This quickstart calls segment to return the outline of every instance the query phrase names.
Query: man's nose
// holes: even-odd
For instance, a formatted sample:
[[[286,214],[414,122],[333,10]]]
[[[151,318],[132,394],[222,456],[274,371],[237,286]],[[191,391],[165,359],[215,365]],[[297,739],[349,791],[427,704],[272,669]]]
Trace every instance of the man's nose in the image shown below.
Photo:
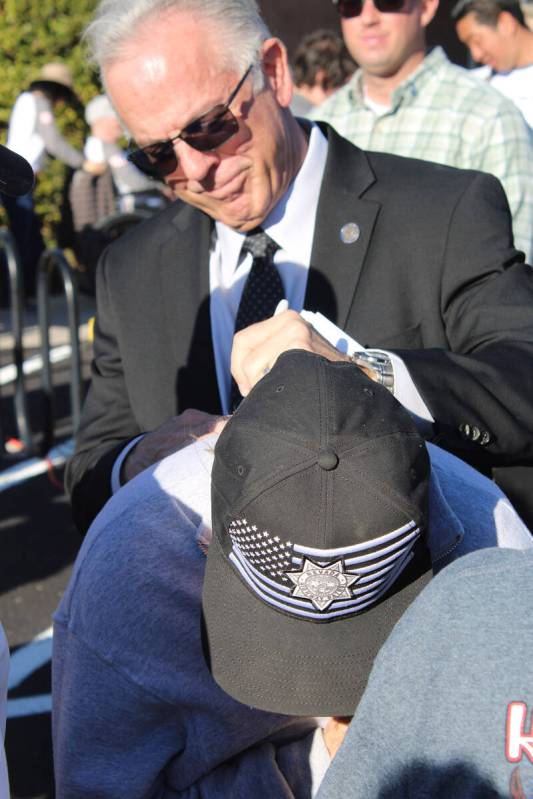
[[[369,24],[376,21],[379,17],[380,12],[378,10],[375,6],[372,0],[364,0],[361,11],[360,18],[363,23]]]
[[[190,180],[202,181],[206,178],[213,166],[217,165],[220,161],[220,157],[216,151],[200,151],[192,147],[182,140],[177,140],[175,144],[176,153],[178,160],[179,168],[186,178]]]
[[[472,44],[469,47],[470,53],[473,60],[478,63],[483,63],[484,55],[482,48],[476,45]]]

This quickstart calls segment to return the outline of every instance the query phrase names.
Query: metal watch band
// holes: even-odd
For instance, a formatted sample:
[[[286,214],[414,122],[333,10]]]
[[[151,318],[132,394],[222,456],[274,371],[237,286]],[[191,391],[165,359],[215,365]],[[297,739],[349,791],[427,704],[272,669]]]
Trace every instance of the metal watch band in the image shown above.
[[[374,370],[377,375],[378,382],[392,392],[394,388],[394,374],[391,359],[387,356],[383,354],[366,351],[359,351],[351,354],[351,359],[355,364],[367,367]]]

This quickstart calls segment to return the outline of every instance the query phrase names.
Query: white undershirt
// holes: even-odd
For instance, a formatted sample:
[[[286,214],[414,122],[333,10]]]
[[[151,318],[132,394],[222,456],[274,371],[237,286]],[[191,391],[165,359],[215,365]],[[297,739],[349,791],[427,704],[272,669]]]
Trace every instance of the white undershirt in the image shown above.
[[[369,109],[373,111],[376,116],[379,117],[383,116],[388,113],[391,109],[391,105],[377,102],[370,98],[365,90],[364,97],[364,103]]]
[[[471,71],[477,77],[487,82],[496,89],[513,101],[522,113],[530,127],[533,127],[533,63],[523,67],[517,68],[505,73],[493,72],[490,67],[484,66]]]

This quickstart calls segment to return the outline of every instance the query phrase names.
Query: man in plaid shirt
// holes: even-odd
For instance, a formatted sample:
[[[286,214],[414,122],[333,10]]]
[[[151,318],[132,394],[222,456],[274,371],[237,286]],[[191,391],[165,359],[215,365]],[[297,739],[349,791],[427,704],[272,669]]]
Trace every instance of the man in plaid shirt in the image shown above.
[[[529,263],[533,254],[533,137],[526,123],[511,101],[470,75],[467,71],[449,62],[443,50],[439,46],[426,55],[425,29],[436,13],[439,0],[334,0],[341,17],[343,35],[349,51],[360,67],[349,82],[309,116],[330,122],[341,135],[363,149],[397,154],[462,168],[481,170],[499,178],[506,192],[512,215],[515,245],[524,252]]]

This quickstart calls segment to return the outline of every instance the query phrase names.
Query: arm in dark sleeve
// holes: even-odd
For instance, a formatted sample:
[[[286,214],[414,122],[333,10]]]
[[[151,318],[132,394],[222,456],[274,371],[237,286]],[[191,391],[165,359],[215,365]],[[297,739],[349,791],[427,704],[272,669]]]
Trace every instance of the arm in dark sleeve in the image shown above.
[[[437,436],[444,446],[453,450],[474,453],[493,463],[533,462],[533,270],[522,262],[521,255],[513,248],[510,215],[503,190],[496,179],[480,173],[473,178],[459,199],[451,219],[441,278],[441,312],[450,349],[394,350],[405,362],[414,381],[435,420]]]
[[[71,502],[74,520],[80,532],[85,533],[95,517],[111,495],[111,474],[114,462],[125,445],[141,431],[131,409],[123,373],[121,356],[114,330],[112,309],[107,287],[106,270],[108,266],[105,252],[98,266],[97,295],[97,311],[94,342],[94,356],[91,368],[91,384],[83,407],[74,455],[66,466],[65,485]]]

